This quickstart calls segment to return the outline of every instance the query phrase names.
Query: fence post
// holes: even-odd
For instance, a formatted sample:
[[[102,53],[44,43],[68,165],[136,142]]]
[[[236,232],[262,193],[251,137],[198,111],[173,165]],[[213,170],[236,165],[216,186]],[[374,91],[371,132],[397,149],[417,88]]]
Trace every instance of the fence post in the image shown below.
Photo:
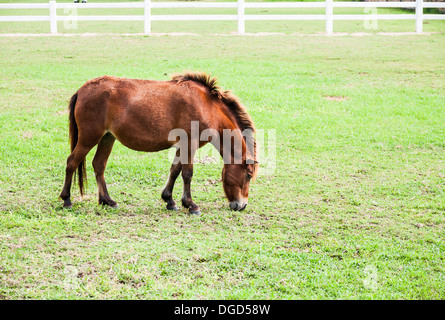
[[[51,33],[56,34],[57,32],[57,16],[56,5],[56,1],[52,0],[50,1],[49,1],[50,19],[50,27]]]
[[[238,33],[240,34],[244,34],[245,32],[245,4],[244,0],[238,0]]]
[[[325,5],[326,3],[326,10],[325,8],[326,18],[326,33],[328,34],[332,34],[333,32],[333,0],[326,0]]]
[[[151,33],[151,0],[144,0],[144,33],[149,34],[147,33]]]
[[[423,29],[423,0],[416,0],[416,7],[415,11],[416,17],[416,32],[418,33],[422,33]]]

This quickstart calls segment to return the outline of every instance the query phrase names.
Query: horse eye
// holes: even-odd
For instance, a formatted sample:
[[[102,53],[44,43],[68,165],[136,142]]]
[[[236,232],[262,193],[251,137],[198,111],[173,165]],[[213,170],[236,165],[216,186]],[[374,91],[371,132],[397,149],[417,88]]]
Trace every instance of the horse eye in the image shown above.
[[[247,180],[249,180],[253,177],[252,176],[251,174],[247,174]]]

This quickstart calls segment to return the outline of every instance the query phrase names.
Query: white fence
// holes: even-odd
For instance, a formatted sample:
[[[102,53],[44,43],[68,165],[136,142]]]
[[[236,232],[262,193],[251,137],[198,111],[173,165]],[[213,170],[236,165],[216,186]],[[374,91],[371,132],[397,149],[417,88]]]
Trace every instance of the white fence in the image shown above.
[[[411,2],[335,2],[328,0],[321,2],[248,2],[241,0],[234,2],[151,2],[151,0],[141,0],[141,2],[113,3],[56,3],[56,1],[49,1],[49,3],[16,3],[0,4],[0,9],[49,9],[49,16],[0,16],[0,22],[33,21],[49,21],[51,33],[57,33],[57,22],[74,20],[79,21],[144,21],[144,33],[151,33],[151,21],[221,20],[233,20],[238,21],[238,33],[245,34],[245,21],[252,20],[325,20],[327,34],[333,33],[333,20],[340,20],[415,20],[415,29],[417,33],[422,33],[423,20],[445,20],[445,15],[439,14],[423,14],[423,8],[445,8],[445,3],[431,2],[425,2],[418,0]],[[150,12],[152,8],[237,8],[237,15],[154,15]],[[99,16],[57,15],[57,9],[79,9],[81,8],[110,8],[121,9],[144,8],[144,15],[103,15]],[[247,8],[325,8],[325,14],[308,14],[250,15],[244,13]],[[333,8],[415,8],[415,14],[366,14],[342,15],[333,13]]]

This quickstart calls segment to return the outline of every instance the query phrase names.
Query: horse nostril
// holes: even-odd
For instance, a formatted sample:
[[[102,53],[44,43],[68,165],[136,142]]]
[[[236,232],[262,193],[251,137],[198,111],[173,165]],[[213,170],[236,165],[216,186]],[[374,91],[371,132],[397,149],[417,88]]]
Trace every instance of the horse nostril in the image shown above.
[[[244,203],[244,206],[238,210],[240,211],[244,210],[247,206],[247,202],[245,205]]]

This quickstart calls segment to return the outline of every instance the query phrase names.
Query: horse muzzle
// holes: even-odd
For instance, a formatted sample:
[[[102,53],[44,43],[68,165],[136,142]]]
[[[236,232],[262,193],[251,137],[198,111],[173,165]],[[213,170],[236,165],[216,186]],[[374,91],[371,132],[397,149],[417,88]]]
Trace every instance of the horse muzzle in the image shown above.
[[[245,209],[247,205],[248,202],[247,199],[241,199],[243,200],[239,200],[231,201],[229,204],[231,210],[237,211],[241,211]]]

